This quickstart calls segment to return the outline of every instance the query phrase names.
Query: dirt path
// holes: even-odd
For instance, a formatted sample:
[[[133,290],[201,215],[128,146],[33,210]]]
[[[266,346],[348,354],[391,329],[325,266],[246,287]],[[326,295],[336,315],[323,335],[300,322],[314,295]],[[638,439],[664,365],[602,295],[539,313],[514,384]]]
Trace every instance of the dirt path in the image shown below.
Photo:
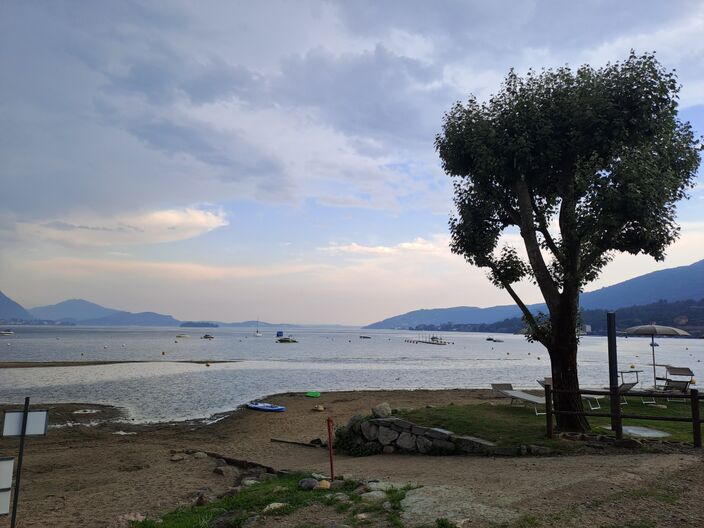
[[[337,423],[345,423],[353,414],[366,413],[374,404],[387,400],[393,408],[410,408],[431,405],[470,403],[493,398],[488,391],[421,391],[329,393],[315,400],[298,395],[281,395],[268,400],[287,406],[288,412],[277,414],[241,410],[208,427],[200,424],[166,424],[151,426],[133,426],[120,424],[52,429],[47,437],[29,440],[21,499],[21,527],[107,527],[118,515],[133,512],[157,516],[178,506],[191,504],[199,488],[215,495],[226,490],[232,482],[213,472],[215,460],[190,458],[172,463],[170,451],[186,448],[209,450],[283,469],[327,471],[327,455],[325,450],[269,442],[274,437],[305,441],[325,435],[325,419],[330,414]],[[695,468],[703,467],[702,458],[696,455],[670,454],[666,455],[607,455],[535,458],[429,457],[397,455],[360,458],[337,456],[337,472],[364,478],[377,478],[399,483],[414,482],[429,485],[446,485],[464,489],[483,504],[510,509],[520,515],[559,513],[572,504],[575,511],[588,501],[601,500],[605,503],[617,492],[649,486],[667,479],[670,474],[685,476]],[[89,421],[116,414],[113,408],[84,405],[51,406],[50,415],[61,420]],[[0,449],[3,454],[15,454],[17,441],[2,439]],[[311,409],[317,404],[326,406],[324,414]],[[93,412],[73,414],[78,410],[97,410]],[[0,527],[7,526],[7,519],[0,521]]]

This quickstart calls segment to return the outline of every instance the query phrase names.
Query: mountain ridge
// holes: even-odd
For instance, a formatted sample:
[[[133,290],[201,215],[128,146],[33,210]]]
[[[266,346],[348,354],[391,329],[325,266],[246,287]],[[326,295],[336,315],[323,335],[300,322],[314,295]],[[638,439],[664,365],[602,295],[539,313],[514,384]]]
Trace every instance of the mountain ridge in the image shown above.
[[[672,302],[694,298],[704,298],[704,259],[691,264],[652,272],[589,292],[583,293],[580,297],[580,305],[582,309],[614,309],[647,304],[663,300]],[[369,329],[404,329],[424,325],[434,325],[451,323],[458,324],[488,324],[515,317],[520,317],[521,313],[517,305],[501,305],[486,308],[472,307],[456,307],[415,310],[379,321],[363,327]],[[544,303],[527,305],[532,312],[547,311]]]

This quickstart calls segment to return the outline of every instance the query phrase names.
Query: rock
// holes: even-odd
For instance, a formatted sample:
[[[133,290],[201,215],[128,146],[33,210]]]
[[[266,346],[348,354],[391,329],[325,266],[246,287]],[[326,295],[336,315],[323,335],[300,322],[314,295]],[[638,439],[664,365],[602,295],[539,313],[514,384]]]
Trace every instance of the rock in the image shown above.
[[[372,441],[377,440],[378,436],[378,430],[379,430],[378,426],[374,424],[369,421],[365,421],[360,424],[361,431],[363,435],[367,440]]]
[[[443,440],[449,440],[454,433],[450,431],[439,428],[429,428],[425,434],[428,438]]]
[[[432,443],[433,449],[441,451],[450,452],[455,451],[455,444],[451,441],[440,439],[433,439]]]
[[[543,456],[552,455],[552,449],[548,447],[536,445],[531,445],[528,446],[529,453],[533,455]]]
[[[386,492],[379,490],[374,491],[370,491],[366,493],[361,494],[360,497],[362,501],[370,503],[374,503],[383,501],[387,499]]]
[[[395,443],[398,447],[407,451],[414,451],[416,447],[416,437],[412,434],[405,432],[401,432]]]
[[[314,411],[320,412],[324,412],[325,411],[325,407],[322,405],[316,405],[311,409]]]
[[[370,482],[366,485],[370,491],[382,491],[386,492],[393,488],[400,489],[402,486],[389,482],[383,482],[379,481],[377,482]]]
[[[493,456],[506,456],[510,457],[513,456],[517,456],[520,452],[519,448],[515,447],[505,446],[495,446],[488,449],[487,453]]]
[[[317,480],[313,478],[304,478],[299,481],[298,485],[300,489],[307,490],[311,490],[315,489],[318,484]]]
[[[382,448],[382,453],[387,455],[392,454],[395,452],[395,448],[391,445],[387,445]]]
[[[386,402],[383,402],[372,408],[372,413],[374,417],[379,418],[384,418],[388,417],[392,414],[390,405]]]
[[[358,428],[361,422],[365,421],[365,417],[361,415],[353,415],[348,421],[346,427],[348,429],[351,431],[356,431],[360,430]]]
[[[338,492],[333,495],[333,499],[338,502],[346,503],[350,502],[350,499],[348,495],[344,493]]]
[[[242,523],[241,528],[250,528],[257,524],[259,517],[258,515],[255,515],[248,518]],[[228,526],[232,526],[232,523],[231,525]]]
[[[321,489],[326,490],[331,488],[331,484],[329,480],[319,480],[315,488],[316,489]]]
[[[240,517],[243,512],[239,510],[229,511],[221,514],[211,520],[208,526],[211,528],[229,528],[233,525],[234,521]],[[245,524],[241,525],[245,527]]]
[[[213,473],[224,476],[228,478],[232,478],[233,479],[239,477],[240,473],[239,469],[233,466],[227,465],[223,466],[217,466],[213,469]]]
[[[431,451],[433,444],[432,440],[427,439],[423,436],[418,436],[416,439],[416,444],[418,452],[425,454]]]
[[[467,436],[453,435],[452,440],[460,451],[467,453],[479,453],[483,452],[488,448],[495,446],[495,443],[477,437]]]
[[[423,435],[427,433],[428,429],[427,427],[423,427],[415,425],[412,425],[411,429],[411,433],[415,434],[416,435]]]
[[[378,434],[378,440],[380,444],[384,445],[388,445],[395,441],[398,437],[399,433],[387,427],[379,427]]]
[[[357,520],[362,521],[371,519],[374,516],[370,513],[367,512],[363,513],[356,514],[354,518]]]
[[[351,492],[352,494],[359,495],[363,494],[369,491],[368,487],[364,484],[360,484],[356,489]]]
[[[343,474],[342,473],[341,478],[343,481],[351,481],[355,480],[353,476],[350,474]]]
[[[170,457],[170,461],[175,462],[181,461],[185,460],[185,456],[181,454],[176,454]]]
[[[220,499],[233,496],[241,491],[241,486],[235,486],[229,488],[225,491],[217,495],[217,498]]]
[[[317,480],[329,480],[329,477],[319,473],[311,473],[311,477],[316,479]]]
[[[277,476],[275,473],[271,473],[264,471],[259,475],[259,480],[263,481],[268,480],[273,480],[277,478]]]
[[[260,481],[255,479],[249,478],[242,480],[241,485],[244,487],[250,487],[256,485],[260,483]]]
[[[202,459],[207,458],[208,455],[204,452],[200,451],[193,454],[193,458],[198,459]]]
[[[189,448],[183,450],[184,453],[190,455],[191,455],[198,451],[197,450]]]
[[[273,502],[266,506],[262,511],[262,513],[269,513],[274,511],[279,510],[288,506],[289,505],[285,503]]]
[[[391,511],[393,507],[390,501],[387,501],[382,504],[382,508],[386,511]]]
[[[612,444],[616,447],[629,448],[636,448],[642,446],[642,442],[636,439],[632,438],[624,438],[618,439]]]
[[[211,501],[210,497],[201,492],[202,493],[198,493],[194,502],[195,507],[196,506],[203,506],[207,504]]]
[[[216,466],[228,466],[227,462],[223,459],[216,459]]]
[[[170,454],[180,454],[184,453],[184,449],[170,449]]]
[[[345,481],[341,480],[335,480],[331,482],[331,489],[339,489],[345,487],[346,484]]]

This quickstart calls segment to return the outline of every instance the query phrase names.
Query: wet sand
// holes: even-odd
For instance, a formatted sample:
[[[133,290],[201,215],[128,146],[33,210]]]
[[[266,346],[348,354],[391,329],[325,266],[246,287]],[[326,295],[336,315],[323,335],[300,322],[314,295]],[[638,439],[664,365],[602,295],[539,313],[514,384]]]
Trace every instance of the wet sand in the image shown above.
[[[70,361],[48,362],[0,362],[0,369],[22,368],[61,367],[91,366],[96,365],[130,364],[149,363],[180,363],[203,364],[235,363],[239,360],[145,360],[125,360],[103,361],[88,361]]]

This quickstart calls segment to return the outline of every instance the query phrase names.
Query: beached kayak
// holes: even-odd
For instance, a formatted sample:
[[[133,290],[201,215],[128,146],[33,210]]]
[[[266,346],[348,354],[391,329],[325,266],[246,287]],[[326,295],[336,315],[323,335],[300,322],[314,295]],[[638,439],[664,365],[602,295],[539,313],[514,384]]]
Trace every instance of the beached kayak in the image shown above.
[[[257,402],[253,401],[246,404],[246,407],[255,410],[267,412],[282,412],[286,410],[285,407],[268,403],[261,402]]]

